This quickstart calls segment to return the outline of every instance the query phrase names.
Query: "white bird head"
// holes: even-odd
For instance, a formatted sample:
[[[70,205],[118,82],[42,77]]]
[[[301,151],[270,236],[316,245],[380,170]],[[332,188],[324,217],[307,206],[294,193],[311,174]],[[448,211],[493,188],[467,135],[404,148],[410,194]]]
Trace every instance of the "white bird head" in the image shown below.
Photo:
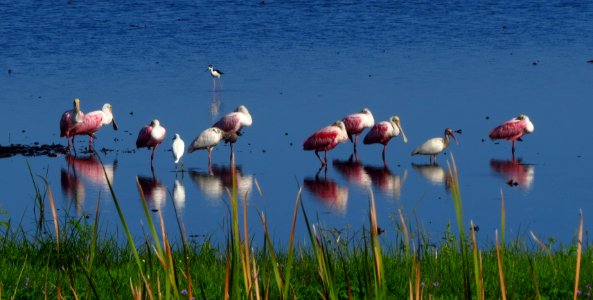
[[[153,119],[150,124],[150,126],[154,128],[155,127],[161,126],[160,125],[160,123],[158,119]]]
[[[245,105],[241,105],[239,106],[235,109],[235,112],[239,112],[243,113],[247,115],[249,115],[249,112]]]
[[[181,139],[180,138],[180,137],[178,133],[175,133],[175,137],[174,135],[173,140]]]
[[[361,113],[368,114],[372,114],[370,110],[368,108],[364,108],[359,112]]]
[[[406,136],[404,131],[401,125],[401,122],[399,117],[397,116],[392,116],[391,118],[391,122],[392,122],[397,126],[400,131],[402,135],[402,138],[405,144],[406,143],[408,142],[407,136]]]
[[[75,120],[77,123],[81,123],[83,120],[83,119],[80,107],[80,102],[79,98],[75,98],[73,102],[73,105],[75,113]]]
[[[106,117],[103,121],[103,124],[106,125],[110,123],[112,123],[113,128],[114,130],[118,130],[118,126],[115,120],[113,113],[112,105],[109,103],[105,103],[102,108],[102,111]]]

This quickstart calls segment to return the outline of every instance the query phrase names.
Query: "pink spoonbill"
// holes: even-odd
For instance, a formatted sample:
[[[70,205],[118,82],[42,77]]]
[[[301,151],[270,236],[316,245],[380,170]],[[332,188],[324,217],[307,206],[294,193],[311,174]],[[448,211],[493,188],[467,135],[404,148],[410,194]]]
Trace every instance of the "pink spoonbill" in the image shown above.
[[[331,125],[323,128],[319,130],[314,133],[304,141],[303,145],[303,149],[307,151],[310,150],[314,150],[316,155],[322,163],[322,167],[327,165],[327,151],[331,150],[337,146],[340,143],[347,142],[348,136],[344,122],[339,120]],[[318,153],[320,151],[325,151],[325,161],[320,157]]]
[[[248,127],[252,125],[252,117],[247,109],[244,105],[240,105],[232,112],[224,116],[212,126],[220,129],[225,132],[230,134],[223,136],[225,142],[230,143],[231,147],[231,155],[233,152],[233,145],[236,141],[238,136],[242,135],[241,131],[244,127]]]
[[[373,144],[378,143],[383,144],[383,148],[382,157],[385,163],[385,154],[387,145],[392,138],[400,135],[401,132],[404,143],[408,142],[407,138],[402,128],[400,120],[398,116],[393,116],[387,121],[383,121],[378,123],[373,126],[371,130],[367,133],[364,139],[364,144]]]
[[[69,151],[72,143],[72,146],[74,145],[75,130],[83,124],[84,115],[80,109],[80,101],[77,97],[73,102],[73,109],[64,112],[61,117],[60,122],[60,137],[66,137],[68,144],[68,149]],[[70,137],[72,140],[71,144]]]
[[[534,131],[534,126],[527,115],[522,114],[514,118],[507,121],[493,129],[489,134],[490,139],[495,140],[499,139],[503,139],[512,141],[512,153],[514,156],[515,150],[515,141],[520,140],[523,135],[531,133]]]
[[[449,136],[453,137],[457,143],[458,142],[456,138],[453,133],[452,129],[448,128],[444,130],[444,137],[438,137],[432,138],[428,140],[418,147],[412,151],[411,155],[430,155],[430,162],[436,162],[436,156],[441,152],[447,148],[450,142]]]
[[[93,142],[93,138],[98,130],[104,125],[112,124],[114,130],[118,130],[118,126],[114,118],[111,104],[105,103],[101,110],[93,111],[88,113],[84,115],[82,124],[75,129],[74,131],[76,135],[89,135],[89,150],[92,150]]]
[[[221,129],[216,127],[211,127],[201,132],[193,141],[190,145],[188,149],[188,153],[191,153],[197,150],[206,149],[208,152],[208,162],[209,170],[211,167],[211,153],[214,147],[220,143],[228,134]]]
[[[348,136],[350,140],[354,145],[354,150],[356,153],[356,148],[358,137],[364,129],[372,127],[374,124],[374,119],[372,114],[369,109],[365,108],[360,111],[360,112],[348,115],[341,120],[344,122]],[[351,137],[354,136],[354,139]]]
[[[141,148],[145,147],[150,150],[152,147],[151,162],[151,167],[152,167],[154,156],[155,150],[159,144],[161,144],[164,139],[166,135],[166,129],[162,126],[160,124],[159,120],[153,119],[150,124],[143,127],[140,131],[137,138],[136,145],[137,148]]]

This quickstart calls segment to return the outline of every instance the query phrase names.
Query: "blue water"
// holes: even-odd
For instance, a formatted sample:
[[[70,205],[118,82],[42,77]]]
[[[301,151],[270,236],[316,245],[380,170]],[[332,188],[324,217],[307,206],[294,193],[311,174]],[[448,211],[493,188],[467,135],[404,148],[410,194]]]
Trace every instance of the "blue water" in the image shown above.
[[[106,102],[112,103],[120,131],[105,127],[98,132],[94,148],[114,150],[97,153],[112,175],[114,188],[132,230],[139,240],[146,226],[135,178],[140,181],[153,209],[163,211],[168,231],[176,232],[173,202],[178,209],[189,235],[223,240],[228,221],[229,146],[218,146],[213,153],[213,176],[208,173],[206,151],[184,155],[185,174],[176,173],[169,148],[176,131],[187,143],[223,115],[244,103],[255,120],[236,144],[236,161],[241,170],[240,192],[248,192],[249,225],[256,239],[262,238],[259,212],[265,212],[272,235],[281,243],[288,236],[295,201],[300,185],[306,211],[326,227],[358,230],[368,223],[369,188],[376,198],[380,224],[392,238],[398,208],[437,241],[448,224],[456,221],[446,176],[447,164],[452,152],[458,168],[466,222],[471,219],[480,226],[480,237],[492,241],[495,229],[500,229],[500,191],[504,192],[508,236],[526,238],[530,229],[539,236],[570,242],[578,225],[578,210],[582,209],[586,221],[593,213],[593,174],[587,170],[593,162],[589,150],[593,143],[587,130],[591,105],[593,65],[586,61],[593,59],[593,4],[584,2],[470,2],[294,1],[214,1],[134,2],[82,1],[60,2],[16,1],[0,5],[0,105],[2,109],[0,145],[67,143],[59,138],[58,119],[78,96],[85,112],[98,109]],[[33,231],[35,221],[33,184],[26,164],[30,163],[33,173],[47,178],[62,215],[93,217],[97,202],[100,198],[103,229],[122,233],[114,206],[96,160],[80,151],[78,157],[13,157],[0,159],[0,208],[9,214],[0,216]],[[371,109],[377,122],[398,114],[410,142],[405,145],[399,137],[390,142],[387,153],[387,169],[383,168],[380,145],[359,145],[358,162],[349,161],[353,145],[344,143],[329,153],[330,167],[318,174],[319,162],[313,153],[303,151],[301,144],[312,132],[364,107]],[[511,160],[510,143],[495,144],[487,139],[488,130],[522,112],[530,116],[536,131],[517,144],[518,163]],[[446,127],[464,131],[433,167],[426,157],[410,157],[411,150],[430,137],[440,136]],[[167,130],[167,139],[156,152],[154,178],[149,166],[149,151],[134,149],[137,131],[156,117]],[[208,64],[223,70],[222,87],[213,92]],[[78,137],[77,149],[86,149],[87,137]],[[305,239],[303,220],[299,219],[297,235]],[[507,185],[512,178],[518,186]]]

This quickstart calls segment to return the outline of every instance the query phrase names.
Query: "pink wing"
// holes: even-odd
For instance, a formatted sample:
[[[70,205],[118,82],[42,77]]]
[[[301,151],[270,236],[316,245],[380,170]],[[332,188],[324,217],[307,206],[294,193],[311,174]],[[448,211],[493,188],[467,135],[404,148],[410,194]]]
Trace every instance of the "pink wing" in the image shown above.
[[[314,150],[321,151],[330,150],[334,148],[338,143],[337,139],[338,131],[334,130],[325,130],[325,128],[319,131],[318,131],[309,137],[303,144],[303,150]]]
[[[237,132],[240,128],[240,117],[235,113],[230,113],[232,114],[228,114],[222,118],[211,127],[216,127],[226,132]]]
[[[376,124],[371,128],[371,129],[366,135],[363,142],[364,144],[368,144],[381,143],[381,144],[386,143],[392,138],[388,134],[389,129],[390,125],[385,122],[381,122]]]
[[[363,129],[361,125],[362,121],[362,119],[359,115],[355,114],[347,116],[343,119],[348,135],[350,136],[354,134],[359,134],[361,133]]]
[[[151,146],[149,144],[151,137],[152,126],[148,125],[141,129],[138,135],[136,143],[137,148],[147,147]]]
[[[103,113],[99,111],[95,111],[87,114],[83,118],[83,122],[79,127],[74,130],[74,133],[79,135],[86,134],[90,135],[96,132],[102,125],[102,121]]]
[[[72,111],[67,111],[63,113],[61,118],[60,121],[60,137],[65,137],[70,128],[69,127],[70,123],[71,125],[72,115],[73,117]]]
[[[491,131],[489,135],[490,139],[495,140],[497,139],[516,140],[524,134],[524,130],[526,126],[526,122],[519,120],[510,120],[495,128]]]

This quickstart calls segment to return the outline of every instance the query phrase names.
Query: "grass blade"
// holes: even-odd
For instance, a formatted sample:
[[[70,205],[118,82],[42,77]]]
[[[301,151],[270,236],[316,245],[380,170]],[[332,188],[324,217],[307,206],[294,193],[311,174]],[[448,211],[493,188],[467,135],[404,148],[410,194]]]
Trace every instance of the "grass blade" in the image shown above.
[[[576,267],[575,276],[574,295],[573,299],[577,300],[578,294],[579,280],[580,274],[580,270],[582,251],[582,243],[583,227],[583,223],[582,210],[579,210],[579,228],[577,244],[577,254]]]

